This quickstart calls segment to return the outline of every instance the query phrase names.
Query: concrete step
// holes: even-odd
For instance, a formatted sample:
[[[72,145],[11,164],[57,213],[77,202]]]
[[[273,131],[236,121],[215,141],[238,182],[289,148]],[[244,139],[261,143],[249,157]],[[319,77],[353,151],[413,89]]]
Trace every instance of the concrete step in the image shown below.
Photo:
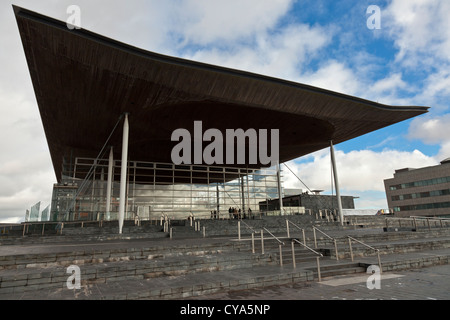
[[[281,238],[286,244],[282,247],[283,267],[279,265],[279,246],[276,240],[268,238],[264,240],[265,254],[261,254],[260,239],[255,239],[255,254],[251,253],[251,241],[231,241],[225,238],[210,239],[178,238],[173,239],[131,240],[124,241],[122,237],[112,241],[83,242],[79,240],[66,244],[62,241],[54,245],[22,246],[0,246],[0,291],[0,299],[17,297],[33,299],[44,295],[48,298],[63,299],[103,298],[112,299],[175,299],[218,292],[316,280],[315,255],[297,245],[295,249],[297,269],[293,268],[290,241],[286,236],[284,220],[277,220]],[[348,234],[384,251],[382,258],[383,268],[402,268],[433,263],[448,263],[448,256],[430,258],[430,252],[450,247],[450,235],[446,236],[445,230],[433,230],[428,233],[414,232],[400,232],[384,233],[380,230],[362,234],[355,230],[348,230]],[[319,249],[324,255],[320,260],[322,277],[337,275],[365,272],[366,260],[377,260],[373,253],[354,243],[355,263],[342,259],[349,256],[347,231],[336,229],[339,251],[343,255],[340,262],[332,260],[334,248],[328,240],[318,239]],[[69,276],[66,272],[68,265],[78,265],[81,271],[82,291],[68,291],[66,282]],[[400,256],[422,251],[427,254],[418,260],[408,258],[401,261]],[[179,234],[190,234],[193,228],[180,225],[172,225]],[[236,221],[218,222],[217,227],[228,224],[234,228]],[[307,244],[313,248],[313,241],[309,232]],[[394,261],[385,261],[385,257],[395,256]]]
[[[37,297],[49,299],[176,299],[219,292],[311,281],[317,279],[315,261],[311,261],[298,264],[296,269],[287,264],[281,267],[274,261],[265,260],[271,258],[270,254],[260,255],[250,255],[246,249],[233,254],[227,251],[213,254],[198,252],[198,256],[173,253],[165,258],[156,257],[152,260],[127,260],[105,263],[94,263],[81,265],[82,290],[72,291],[67,288],[66,282],[68,278],[65,267],[49,267],[45,268],[35,267],[26,269],[6,270],[0,272],[0,299],[33,299]],[[330,276],[365,272],[364,268],[371,262],[366,262],[362,265],[357,262],[353,263],[346,261],[337,263],[325,257],[320,260],[322,278]],[[394,261],[383,261],[383,268],[405,268],[438,263],[447,263],[450,256],[447,249],[445,257],[435,256],[432,261],[429,251],[421,258],[413,259],[408,257],[402,260],[401,255],[395,255]],[[229,265],[220,270],[214,264]],[[176,251],[182,248],[178,245]]]
[[[176,276],[162,276],[157,278],[139,279],[125,279],[121,281],[113,281],[102,283],[89,283],[83,284],[81,290],[69,290],[64,282],[60,287],[45,287],[31,291],[0,292],[0,299],[34,299],[38,296],[50,299],[125,299],[135,300],[140,299],[180,299],[195,296],[205,295],[218,292],[247,289],[309,281],[313,281],[313,272],[309,270],[304,270],[288,268],[281,268],[277,266],[269,266],[245,268],[212,272],[193,273]],[[67,281],[67,274],[65,278],[60,281]]]
[[[434,238],[418,239],[399,241],[395,241],[383,243],[365,243],[380,251],[380,255],[395,254],[401,254],[418,251],[443,249],[450,248],[450,237],[442,238]],[[373,256],[377,254],[376,251],[357,243],[352,243],[352,252],[355,257]],[[347,246],[338,246],[339,255],[339,259],[350,258],[350,249],[348,245]],[[332,255],[334,254],[330,248]]]
[[[45,250],[39,252],[35,248],[34,253],[29,253],[19,254],[21,248],[24,252],[28,252],[27,247],[22,248],[14,246],[1,248],[6,252],[0,257],[0,270],[13,269],[20,269],[38,267],[44,268],[54,266],[68,266],[74,264],[103,263],[121,261],[140,260],[165,259],[175,256],[191,256],[210,255],[222,253],[234,253],[242,251],[246,253],[250,250],[248,244],[228,241],[212,242],[204,242],[186,244],[175,241],[173,245],[164,245],[150,244],[144,241],[135,242],[136,246],[129,248],[127,242],[103,242],[101,247],[97,246],[93,249],[88,243],[79,245],[75,247],[62,244],[55,246],[51,251]]]
[[[102,228],[98,227],[74,228],[64,228],[62,234],[51,233],[46,231],[43,235],[38,233],[36,234],[27,234],[23,237],[21,232],[20,235],[9,235],[0,237],[0,246],[13,245],[21,245],[45,243],[66,242],[104,241],[122,239],[147,239],[164,238],[169,237],[169,234],[162,232],[163,228],[160,226],[151,225],[143,227],[130,227],[124,228],[124,233],[119,235],[117,227],[108,227]],[[131,232],[128,230],[135,230]]]
[[[347,275],[359,273],[365,273],[367,269],[367,265],[360,263],[342,263],[338,264],[324,266],[321,266],[320,270],[322,278],[331,277],[341,275]],[[313,268],[314,267],[306,269],[313,271],[314,278],[318,278],[317,267]]]
[[[185,226],[171,226],[172,232],[172,238],[178,239],[189,238],[202,238],[204,234],[200,231],[195,231],[195,227]]]
[[[159,258],[140,260],[124,260],[112,262],[77,264],[81,272],[81,281],[83,285],[114,282],[135,279],[154,279],[163,277],[187,275],[193,273],[217,272],[225,270],[246,269],[261,265],[265,266],[271,263],[271,255],[249,255],[245,253],[226,254],[217,253],[212,255],[181,255],[164,258]],[[5,270],[0,273],[0,293],[14,293],[53,288],[65,288],[68,276],[66,266],[54,266],[40,267],[36,266],[22,269]]]

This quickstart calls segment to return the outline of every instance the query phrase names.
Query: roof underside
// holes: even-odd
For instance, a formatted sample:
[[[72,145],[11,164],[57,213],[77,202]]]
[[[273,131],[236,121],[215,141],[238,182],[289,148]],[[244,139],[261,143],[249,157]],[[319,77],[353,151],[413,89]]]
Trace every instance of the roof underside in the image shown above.
[[[133,160],[171,163],[171,152],[176,143],[170,141],[172,132],[182,127],[193,133],[194,120],[203,121],[203,129],[216,128],[223,132],[227,129],[280,129],[280,162],[288,161],[327,147],[331,139],[336,144],[402,121],[427,112],[427,107],[393,107],[297,83],[148,52],[104,37],[82,29],[69,30],[64,23],[18,7],[14,7],[17,21],[57,179],[60,180],[63,158],[87,157],[96,158],[122,113],[130,112],[129,158]],[[112,136],[109,144],[115,146],[115,159],[120,158],[122,134],[120,128]]]

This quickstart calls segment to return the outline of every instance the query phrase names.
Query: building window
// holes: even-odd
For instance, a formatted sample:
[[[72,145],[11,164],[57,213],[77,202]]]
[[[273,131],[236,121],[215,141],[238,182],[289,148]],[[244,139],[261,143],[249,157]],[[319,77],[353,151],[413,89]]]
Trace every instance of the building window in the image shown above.
[[[416,205],[410,205],[394,207],[394,211],[396,212],[405,211],[409,211],[422,210],[433,209],[450,208],[450,202],[441,202],[439,203],[432,203]]]
[[[390,191],[405,189],[415,187],[425,186],[439,184],[445,183],[449,183],[450,181],[450,177],[444,177],[440,178],[437,178],[407,183],[394,185],[389,187]]]
[[[411,199],[422,198],[440,196],[450,195],[450,189],[446,189],[442,190],[438,190],[426,192],[417,193],[400,195],[393,196],[391,197],[392,201],[408,200]]]

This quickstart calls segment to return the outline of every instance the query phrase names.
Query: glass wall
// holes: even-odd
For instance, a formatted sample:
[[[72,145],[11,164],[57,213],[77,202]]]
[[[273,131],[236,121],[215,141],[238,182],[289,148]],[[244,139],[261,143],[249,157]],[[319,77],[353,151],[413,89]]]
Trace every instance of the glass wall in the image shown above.
[[[255,169],[190,165],[180,165],[131,161],[128,165],[126,210],[125,219],[134,219],[137,215],[141,219],[159,219],[163,214],[173,219],[185,219],[191,215],[201,218],[217,217],[222,218],[229,218],[229,208],[236,209],[242,216],[259,211],[259,202],[278,197],[276,168]],[[63,167],[72,169],[64,172],[62,183],[54,186],[51,220],[63,221],[84,220],[116,220],[118,216],[120,181],[120,161],[114,161],[113,180],[111,191],[111,211],[106,213],[106,205],[108,160],[101,160],[94,164],[94,159],[77,158],[72,166]],[[76,175],[88,177],[84,180],[72,178]]]

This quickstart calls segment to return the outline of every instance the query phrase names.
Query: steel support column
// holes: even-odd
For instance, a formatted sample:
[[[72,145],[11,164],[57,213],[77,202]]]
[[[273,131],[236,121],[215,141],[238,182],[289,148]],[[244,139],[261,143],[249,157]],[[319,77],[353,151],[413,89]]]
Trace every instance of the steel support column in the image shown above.
[[[111,202],[111,196],[113,177],[113,161],[114,163],[113,154],[113,147],[111,147],[109,156],[108,171],[107,181],[106,200],[106,207],[105,212],[106,210],[106,215],[105,220],[109,221],[110,220]]]
[[[280,215],[284,215],[283,198],[282,194],[281,177],[281,164],[277,161],[276,167],[277,173],[277,183],[279,199]]]
[[[123,225],[124,221],[125,211],[127,184],[127,170],[128,148],[129,128],[128,117],[128,113],[125,114],[123,129],[122,153],[121,164],[120,188],[119,212],[119,234],[122,234]]]
[[[343,215],[342,204],[341,200],[339,184],[338,175],[336,167],[336,162],[335,158],[333,142],[331,140],[330,142],[330,151],[332,164],[333,170],[334,182],[335,180],[336,193],[337,201],[338,205],[339,217],[341,225],[343,225]]]

